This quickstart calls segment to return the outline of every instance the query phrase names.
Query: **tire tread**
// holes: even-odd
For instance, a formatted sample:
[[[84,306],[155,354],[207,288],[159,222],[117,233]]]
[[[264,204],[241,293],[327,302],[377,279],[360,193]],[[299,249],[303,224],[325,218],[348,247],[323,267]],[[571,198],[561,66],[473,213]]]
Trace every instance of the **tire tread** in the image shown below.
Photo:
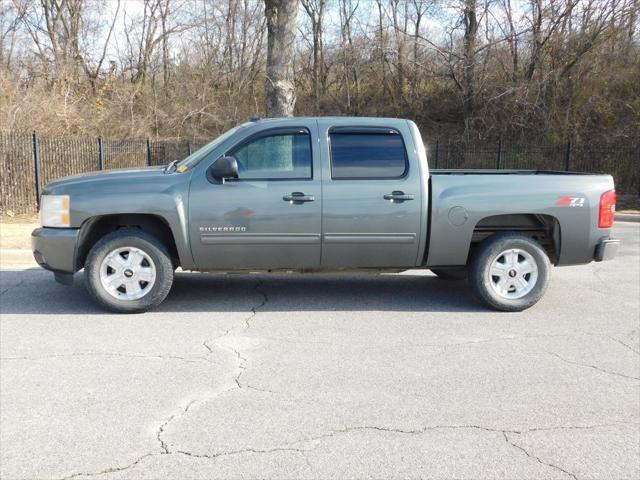
[[[505,232],[489,237],[482,243],[472,259],[469,271],[469,282],[476,296],[484,303],[495,310],[511,312],[517,312],[529,308],[538,302],[544,294],[549,283],[551,264],[545,251],[539,243],[530,237],[517,233]],[[520,248],[528,251],[534,258],[538,265],[538,280],[532,291],[520,299],[505,299],[498,297],[486,280],[485,271],[497,254],[510,248]]]
[[[94,300],[104,308],[117,313],[141,313],[157,307],[167,296],[173,283],[174,271],[170,255],[165,245],[153,235],[143,230],[135,228],[123,228],[109,233],[99,240],[91,249],[86,259],[84,277],[87,290]],[[151,255],[156,266],[156,282],[150,293],[139,299],[130,301],[124,301],[113,298],[102,288],[99,278],[99,269],[103,256],[113,249],[126,244],[133,246],[139,242],[147,243],[144,247],[146,252]]]

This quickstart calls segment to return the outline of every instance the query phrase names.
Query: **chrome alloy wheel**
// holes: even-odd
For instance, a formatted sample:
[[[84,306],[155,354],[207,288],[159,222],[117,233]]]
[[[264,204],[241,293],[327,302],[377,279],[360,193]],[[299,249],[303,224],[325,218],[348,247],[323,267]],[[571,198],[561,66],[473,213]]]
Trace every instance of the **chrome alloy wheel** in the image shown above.
[[[121,300],[136,300],[145,296],[154,286],[156,279],[156,267],[150,256],[141,249],[133,247],[121,247],[110,252],[103,260],[100,267],[100,279],[102,287],[112,296]]]
[[[488,274],[491,286],[496,293],[500,296],[507,299],[518,299],[523,297],[529,293],[535,287],[538,277],[538,267],[536,262],[532,255],[521,249],[509,249],[498,254],[491,263],[491,266]]]

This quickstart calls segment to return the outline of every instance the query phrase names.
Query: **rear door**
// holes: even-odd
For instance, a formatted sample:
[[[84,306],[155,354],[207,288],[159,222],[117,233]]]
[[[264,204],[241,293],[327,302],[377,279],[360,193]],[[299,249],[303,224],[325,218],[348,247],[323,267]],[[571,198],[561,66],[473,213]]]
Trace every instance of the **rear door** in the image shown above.
[[[282,125],[255,131],[228,148],[221,154],[235,157],[239,166],[239,179],[219,183],[208,179],[205,171],[195,172],[191,183],[189,207],[191,245],[195,262],[199,269],[235,269],[316,268],[320,266],[321,191],[319,151],[317,143],[317,122],[302,119],[293,126],[290,121]],[[212,164],[217,158],[207,159],[208,165]]]
[[[323,267],[405,267],[416,266],[421,228],[422,203],[421,179],[410,131],[405,121],[389,120],[389,125],[367,125],[367,120],[362,119],[362,125],[327,119],[319,121],[319,130],[323,150],[323,216],[322,224],[323,238],[321,263]]]

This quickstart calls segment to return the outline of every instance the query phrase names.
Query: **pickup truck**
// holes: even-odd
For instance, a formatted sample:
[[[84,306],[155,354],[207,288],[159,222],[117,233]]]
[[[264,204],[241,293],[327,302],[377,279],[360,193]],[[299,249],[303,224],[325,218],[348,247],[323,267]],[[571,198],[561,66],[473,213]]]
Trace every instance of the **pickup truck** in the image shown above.
[[[386,118],[322,117],[253,120],[231,129],[185,159],[166,166],[98,172],[58,180],[48,184],[41,195],[41,225],[32,234],[33,253],[40,266],[53,271],[58,282],[71,284],[74,273],[82,269],[87,290],[101,306],[116,312],[140,312],[158,306],[169,293],[177,267],[189,271],[398,271],[427,268],[443,279],[465,278],[479,299],[493,309],[518,312],[535,304],[543,295],[549,282],[551,266],[573,265],[611,259],[620,242],[611,237],[616,198],[612,176],[604,175],[516,170],[429,170],[426,152],[418,127],[410,120]]]

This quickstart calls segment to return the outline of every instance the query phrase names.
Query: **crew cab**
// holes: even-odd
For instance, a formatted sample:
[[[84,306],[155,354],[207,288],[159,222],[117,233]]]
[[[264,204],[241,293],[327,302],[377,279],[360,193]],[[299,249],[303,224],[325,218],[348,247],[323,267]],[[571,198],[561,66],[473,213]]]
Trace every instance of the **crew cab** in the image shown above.
[[[374,272],[429,268],[442,279],[465,278],[481,301],[498,310],[519,311],[532,306],[542,297],[549,282],[551,266],[584,264],[613,258],[620,242],[611,237],[616,199],[612,176],[521,170],[430,170],[421,135],[413,121],[390,118],[327,117],[266,119],[248,122],[231,129],[182,161],[175,161],[166,166],[99,172],[60,179],[47,185],[41,197],[41,226],[32,233],[33,253],[39,265],[54,272],[57,280],[68,285],[81,268],[88,291],[104,308],[119,312],[141,312],[159,305],[169,293],[177,267],[187,271],[315,271],[358,270]]]

